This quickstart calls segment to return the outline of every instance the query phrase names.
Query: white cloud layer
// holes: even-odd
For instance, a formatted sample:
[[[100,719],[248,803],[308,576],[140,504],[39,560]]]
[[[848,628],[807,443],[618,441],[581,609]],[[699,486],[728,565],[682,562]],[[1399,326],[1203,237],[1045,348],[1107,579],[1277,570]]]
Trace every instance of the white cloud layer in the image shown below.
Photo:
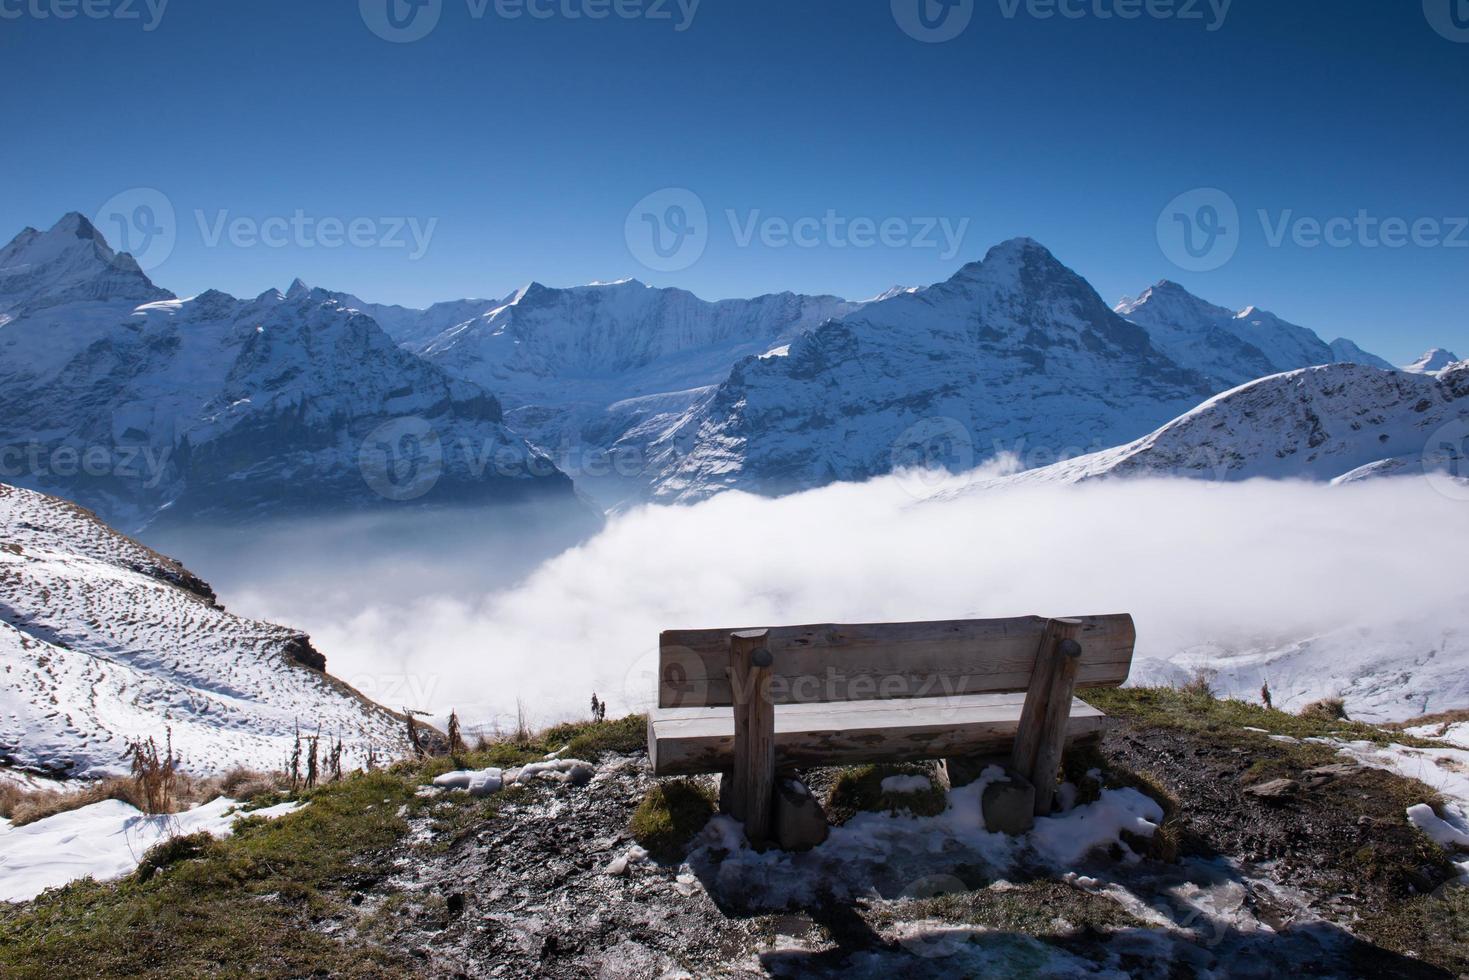
[[[731,493],[691,507],[646,507],[616,518],[590,541],[548,560],[511,588],[491,586],[501,553],[438,534],[427,552],[411,535],[394,536],[401,559],[363,542],[373,561],[339,549],[333,558],[312,559],[311,531],[293,531],[298,561],[262,575],[237,565],[221,593],[230,607],[307,629],[336,673],[382,701],[488,723],[513,721],[518,698],[535,724],[582,716],[594,690],[616,711],[646,708],[651,699],[658,632],[666,628],[1131,612],[1140,631],[1133,681],[1181,679],[1201,663],[1214,666],[1221,688],[1254,696],[1268,679],[1279,703],[1297,708],[1311,697],[1341,693],[1365,716],[1398,717],[1469,704],[1469,583],[1463,574],[1469,505],[1439,495],[1422,479],[1387,480],[1344,487],[1272,482],[1225,485],[1155,480],[1005,490],[948,500],[914,501],[912,479],[890,477],[772,500]]]

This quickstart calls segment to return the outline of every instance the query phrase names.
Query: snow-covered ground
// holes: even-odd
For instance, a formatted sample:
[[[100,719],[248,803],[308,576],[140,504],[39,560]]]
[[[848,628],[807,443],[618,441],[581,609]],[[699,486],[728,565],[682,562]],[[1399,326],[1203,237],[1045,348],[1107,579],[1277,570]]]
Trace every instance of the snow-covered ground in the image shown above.
[[[216,605],[211,591],[182,567],[106,527],[88,513],[64,501],[0,484],[0,673],[0,749],[9,765],[80,778],[125,771],[127,743],[152,737],[161,747],[171,733],[174,750],[186,770],[208,773],[239,766],[277,770],[291,751],[297,729],[343,740],[346,764],[359,765],[371,747],[384,757],[397,756],[404,745],[401,725],[390,713],[303,661],[315,655],[304,633],[234,615]]]
[[[1019,837],[984,830],[980,804],[987,785],[1007,779],[999,767],[991,767],[974,783],[949,791],[946,811],[933,817],[865,812],[832,829],[826,842],[807,852],[755,851],[745,843],[742,825],[726,816],[716,817],[705,830],[688,862],[696,867],[708,864],[720,895],[752,908],[774,908],[815,903],[822,894],[854,900],[875,887],[889,896],[934,894],[937,878],[952,878],[954,867],[968,862],[998,877],[1026,862],[1038,862],[1063,875],[1096,849],[1115,844],[1131,863],[1139,860],[1122,840],[1123,833],[1150,838],[1165,816],[1157,803],[1133,788],[1103,790],[1100,799],[1036,821],[1033,831]]]
[[[126,802],[107,800],[18,827],[0,819],[0,902],[24,902],[47,890],[85,877],[107,882],[133,871],[149,848],[171,837],[207,832],[217,837],[229,836],[239,813],[240,802],[221,797],[179,814],[148,816]],[[252,817],[275,818],[299,809],[300,804],[290,802],[249,812]]]

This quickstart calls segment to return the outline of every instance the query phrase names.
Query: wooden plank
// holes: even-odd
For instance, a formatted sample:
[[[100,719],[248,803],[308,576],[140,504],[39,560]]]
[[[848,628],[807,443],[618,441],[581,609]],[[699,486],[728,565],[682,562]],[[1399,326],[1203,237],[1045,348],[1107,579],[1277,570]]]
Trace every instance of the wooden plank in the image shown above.
[[[769,834],[775,785],[774,706],[770,696],[770,681],[773,656],[765,646],[768,630],[737,632],[730,637],[731,663],[738,661],[745,686],[735,694],[745,703],[735,705],[734,716],[745,715],[743,738],[746,744],[743,750],[744,769],[737,762],[734,782],[743,784],[740,793],[747,839],[756,847],[763,846]],[[737,751],[741,735],[736,733]]]
[[[1030,780],[1034,767],[1045,716],[1045,711],[1054,678],[1054,654],[1061,624],[1077,622],[1073,620],[1053,620],[1047,622],[1040,637],[1036,657],[1036,667],[1031,676],[1011,756],[1011,765],[1021,775]]]
[[[912,760],[1009,752],[1023,708],[1019,695],[978,694],[947,698],[879,702],[783,705],[774,707],[774,764],[777,768]],[[726,707],[652,711],[649,723],[649,748],[656,776],[719,772],[732,768],[734,745],[733,713]],[[1074,700],[1065,732],[1068,741],[1100,733],[1106,716],[1081,700]]]
[[[1033,616],[1005,619],[883,624],[770,627],[766,645],[776,659],[770,682],[775,704],[815,703],[916,698],[1026,690],[1031,680],[1045,619]],[[734,629],[666,630],[660,637],[659,707],[732,706],[733,696],[728,673],[728,638]],[[1129,672],[1136,633],[1130,615],[1081,616],[1084,655],[1078,669],[1078,686],[1121,686]]]

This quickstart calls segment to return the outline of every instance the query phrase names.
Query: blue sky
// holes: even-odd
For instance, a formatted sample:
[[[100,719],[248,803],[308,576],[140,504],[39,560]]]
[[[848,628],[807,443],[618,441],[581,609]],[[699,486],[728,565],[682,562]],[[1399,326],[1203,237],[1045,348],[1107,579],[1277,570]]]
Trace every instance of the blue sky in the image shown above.
[[[1057,5],[1047,0],[966,0],[937,30],[969,22],[952,40],[926,44],[905,33],[893,8],[920,0],[736,0],[670,1],[654,16],[623,17],[633,0],[441,0],[435,28],[413,43],[389,43],[368,28],[387,0],[209,2],[169,0],[86,0],[108,17],[57,17],[78,0],[0,0],[0,58],[8,95],[0,109],[0,238],[120,199],[130,209],[138,187],[158,190],[174,211],[173,246],[149,274],[181,295],[212,287],[247,296],[298,277],[373,300],[417,305],[466,295],[501,296],[532,278],[555,286],[631,276],[716,298],[788,289],[865,298],[891,285],[936,282],[1007,237],[1031,235],[1088,278],[1110,302],[1165,276],[1224,306],[1258,305],[1328,336],[1346,335],[1398,362],[1435,343],[1469,356],[1469,226],[1469,109],[1469,8],[1459,30],[1444,0],[1437,30],[1429,13],[1440,0],[1265,0],[1203,1],[1149,0],[1175,16],[1148,17],[1146,0],[1062,0],[1073,16],[1039,16]],[[626,232],[635,203],[665,188],[686,188],[706,210],[706,248],[692,265],[659,271],[638,261]],[[1238,211],[1231,254],[1190,259],[1160,226],[1181,234],[1218,196],[1177,198],[1198,188],[1217,188]],[[325,248],[319,220],[358,222],[358,243]],[[1419,233],[1401,248],[1370,247],[1393,219]],[[865,221],[888,228],[887,241],[856,248],[849,230]],[[812,248],[783,243],[780,223],[802,220]],[[1333,220],[1339,246],[1314,244],[1310,221]],[[496,5],[533,3],[550,17],[501,17]],[[938,220],[965,234],[948,248]],[[284,246],[250,241],[261,226]],[[223,218],[244,230],[213,237]],[[280,231],[300,214],[310,230]],[[647,211],[667,217],[665,194]]]

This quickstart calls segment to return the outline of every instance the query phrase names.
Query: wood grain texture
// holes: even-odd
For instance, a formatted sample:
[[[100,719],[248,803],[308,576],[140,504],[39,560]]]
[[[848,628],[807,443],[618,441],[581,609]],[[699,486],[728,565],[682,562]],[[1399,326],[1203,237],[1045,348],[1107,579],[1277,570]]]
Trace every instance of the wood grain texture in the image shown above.
[[[829,624],[769,628],[766,645],[776,660],[771,672],[771,696],[777,705],[921,698],[1026,690],[1030,684],[1046,619],[1032,616],[1004,619],[851,625]],[[728,667],[728,637],[738,629],[666,630],[660,637],[659,707],[733,706],[734,698]],[[1129,672],[1136,632],[1130,615],[1081,616],[1084,653],[1077,674],[1080,687],[1121,686]]]
[[[1057,786],[1057,772],[1061,762],[1070,707],[1075,692],[1077,668],[1084,650],[1077,643],[1080,633],[1080,624],[1073,621],[1059,620],[1053,623],[1054,644],[1049,656],[1048,671],[1052,678],[1046,696],[1043,718],[1029,778],[1035,789],[1035,814],[1040,815],[1050,814]]]
[[[905,761],[1007,752],[1014,740],[1024,700],[1018,692],[882,702],[780,705],[774,707],[773,755],[775,768]],[[649,749],[656,776],[689,775],[722,771],[733,767],[734,715],[727,706],[654,710],[649,719]],[[1103,713],[1080,700],[1073,700],[1064,734],[1068,741],[1098,735],[1105,721]]]

